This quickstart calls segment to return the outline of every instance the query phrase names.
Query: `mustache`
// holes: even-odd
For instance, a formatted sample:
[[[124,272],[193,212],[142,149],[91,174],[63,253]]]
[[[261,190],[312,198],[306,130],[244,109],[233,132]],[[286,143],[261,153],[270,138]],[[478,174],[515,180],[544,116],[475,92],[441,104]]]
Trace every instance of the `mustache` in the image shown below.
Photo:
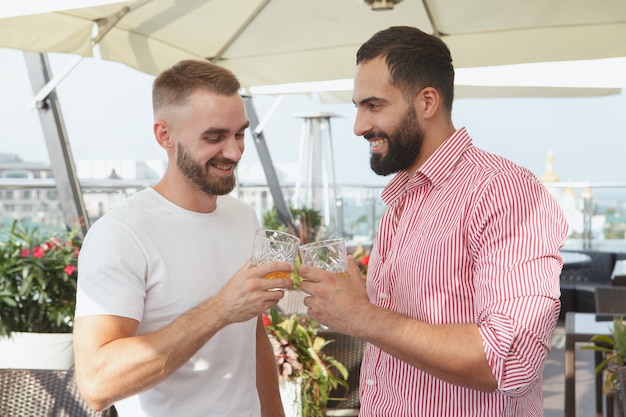
[[[235,168],[238,164],[238,162],[236,161],[221,157],[215,157],[208,161],[209,164],[231,164],[235,166]]]
[[[382,138],[389,139],[388,135],[386,133],[378,131],[371,131],[373,132],[368,132],[362,136],[368,140],[374,138]]]

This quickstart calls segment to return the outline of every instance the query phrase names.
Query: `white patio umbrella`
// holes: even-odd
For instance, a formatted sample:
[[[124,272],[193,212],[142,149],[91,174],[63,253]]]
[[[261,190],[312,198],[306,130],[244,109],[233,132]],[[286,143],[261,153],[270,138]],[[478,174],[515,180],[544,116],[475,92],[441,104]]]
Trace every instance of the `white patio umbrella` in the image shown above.
[[[61,11],[0,19],[0,46],[36,52],[65,52],[91,57],[97,42],[101,58],[120,62],[153,75],[183,58],[207,59],[233,70],[245,86],[352,78],[356,48],[376,31],[394,25],[412,25],[441,37],[449,46],[457,68],[551,61],[590,59],[626,56],[626,3],[622,0],[532,0],[528,1],[504,0],[457,1],[453,0],[402,0],[393,10],[375,11],[363,0],[135,0]]]

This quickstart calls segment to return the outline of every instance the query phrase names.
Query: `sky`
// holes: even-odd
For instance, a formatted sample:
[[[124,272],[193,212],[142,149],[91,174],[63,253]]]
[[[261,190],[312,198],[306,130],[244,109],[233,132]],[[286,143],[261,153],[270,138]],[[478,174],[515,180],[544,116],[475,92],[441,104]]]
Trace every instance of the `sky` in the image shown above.
[[[550,150],[554,153],[554,168],[562,181],[578,181],[626,183],[626,92],[615,95],[594,97],[542,98],[456,98],[453,110],[453,121],[456,127],[466,127],[477,146],[508,158],[540,176],[545,172],[547,155]],[[165,154],[152,137],[151,84],[154,77],[114,62],[101,61],[97,58],[86,58],[60,83],[57,90],[74,160],[165,160]],[[353,133],[355,109],[352,103],[321,104],[315,97],[307,95],[289,95],[277,102],[276,96],[260,96],[253,98],[260,120],[264,118],[273,105],[278,105],[263,130],[273,161],[277,164],[297,162],[303,122],[296,114],[302,112],[322,111],[337,114],[331,121],[337,184],[383,185],[390,179],[377,176],[370,171],[368,143]],[[22,51],[0,48],[0,153],[14,153],[28,161],[45,162],[49,160],[37,112],[28,108],[33,96]],[[53,53],[50,57],[53,74],[60,73],[75,57]],[[258,159],[251,137],[247,137],[243,163],[257,163]],[[580,75],[602,81],[602,76],[586,71]]]

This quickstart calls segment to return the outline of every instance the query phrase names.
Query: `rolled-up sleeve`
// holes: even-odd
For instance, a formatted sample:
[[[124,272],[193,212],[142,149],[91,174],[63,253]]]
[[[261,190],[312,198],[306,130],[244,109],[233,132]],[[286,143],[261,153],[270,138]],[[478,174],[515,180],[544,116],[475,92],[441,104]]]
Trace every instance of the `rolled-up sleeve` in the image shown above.
[[[475,261],[475,285],[477,289],[478,326],[483,339],[485,354],[494,376],[498,382],[498,390],[506,396],[523,396],[541,376],[560,311],[560,300],[559,279],[562,263],[559,251],[567,235],[567,224],[556,201],[543,186],[534,179],[517,174],[495,176],[487,188],[477,207],[475,224],[471,234],[470,245]]]

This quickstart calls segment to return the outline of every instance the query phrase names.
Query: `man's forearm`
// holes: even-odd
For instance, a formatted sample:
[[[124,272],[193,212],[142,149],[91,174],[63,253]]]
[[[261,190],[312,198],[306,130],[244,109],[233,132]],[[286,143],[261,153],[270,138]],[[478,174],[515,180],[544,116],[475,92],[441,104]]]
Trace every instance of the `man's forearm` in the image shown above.
[[[438,378],[453,384],[487,392],[491,392],[497,389],[497,383],[488,364],[484,351],[482,339],[477,326],[473,324],[456,324],[434,325],[421,322],[372,305],[364,315],[360,315],[363,319],[355,335],[377,346],[384,351]]]
[[[210,299],[183,315],[161,330],[143,335],[135,336],[133,331],[119,331],[120,320],[113,318],[85,317],[77,320],[75,326],[75,341],[77,377],[81,391],[89,405],[96,409],[106,408],[114,402],[152,387],[165,379],[177,370],[186,362],[218,331],[227,324],[218,314],[210,314],[215,309]],[[100,346],[94,345],[98,339]]]
[[[262,412],[262,417],[284,417],[284,412],[280,396],[277,367],[273,350],[268,338],[261,318],[259,318],[257,325],[257,352],[256,356],[257,381],[257,388],[261,404]]]

